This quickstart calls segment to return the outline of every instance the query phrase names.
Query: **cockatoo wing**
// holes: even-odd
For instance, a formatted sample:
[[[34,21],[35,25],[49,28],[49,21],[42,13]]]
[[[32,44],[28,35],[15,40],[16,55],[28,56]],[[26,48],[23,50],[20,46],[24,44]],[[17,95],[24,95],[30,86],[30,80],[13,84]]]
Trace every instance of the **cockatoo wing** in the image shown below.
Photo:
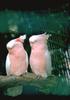
[[[25,50],[26,56],[26,63],[28,67],[28,55],[26,51]],[[26,71],[27,73],[27,70]]]
[[[47,70],[47,74],[50,75],[51,75],[52,67],[51,59],[51,55],[49,51],[47,49],[45,53],[46,60],[47,62],[46,61]]]
[[[9,53],[6,58],[6,71],[7,75],[10,75],[10,69],[11,63],[9,57]]]

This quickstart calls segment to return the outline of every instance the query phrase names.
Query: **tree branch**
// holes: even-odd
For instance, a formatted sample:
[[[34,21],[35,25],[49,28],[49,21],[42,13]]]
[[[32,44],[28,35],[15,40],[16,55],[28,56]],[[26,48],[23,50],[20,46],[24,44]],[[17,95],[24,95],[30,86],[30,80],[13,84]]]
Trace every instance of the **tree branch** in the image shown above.
[[[13,95],[17,95],[21,93],[16,93],[18,89],[19,90],[20,88],[21,87],[18,88],[18,86],[22,86],[25,87],[25,85],[28,86],[30,85],[31,87],[31,85],[37,87],[39,91],[41,91],[43,93],[48,93],[52,92],[53,88],[57,86],[57,77],[53,76],[49,76],[48,78],[44,79],[35,75],[36,74],[30,73],[26,73],[28,74],[25,74],[21,76],[0,76],[0,89],[4,90],[3,91],[7,90],[11,88],[13,88],[13,89],[15,92],[14,91],[15,94]],[[15,87],[17,88],[17,90],[14,88]],[[10,93],[9,91],[8,93]]]
[[[37,82],[44,80],[43,78],[39,77],[38,77],[32,73],[29,73],[25,74],[21,76],[4,76],[0,75],[0,88],[7,87],[9,87],[21,84],[21,85],[24,84],[22,85],[27,84],[32,84],[30,83],[35,84]],[[16,84],[15,85],[15,83],[16,83]]]

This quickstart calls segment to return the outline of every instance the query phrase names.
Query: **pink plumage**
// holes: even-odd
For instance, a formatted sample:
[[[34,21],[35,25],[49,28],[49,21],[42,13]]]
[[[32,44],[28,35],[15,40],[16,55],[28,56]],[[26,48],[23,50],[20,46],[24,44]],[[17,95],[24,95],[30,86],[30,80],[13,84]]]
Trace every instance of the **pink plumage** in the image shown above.
[[[23,45],[25,38],[26,40],[26,35],[22,35],[24,36],[21,36],[18,38],[12,40],[8,42],[6,46],[8,50],[8,52],[6,60],[6,71],[7,75],[17,75],[18,76],[23,74],[27,72],[28,64],[28,57],[27,53],[24,48]]]
[[[52,71],[51,62],[51,56],[47,46],[47,41],[49,37],[49,35],[47,35],[45,33],[38,35],[34,35],[29,38],[30,46],[31,46],[31,50],[30,59],[29,60],[32,71],[32,72],[38,76],[44,77],[45,78],[49,75],[51,75],[51,69]]]

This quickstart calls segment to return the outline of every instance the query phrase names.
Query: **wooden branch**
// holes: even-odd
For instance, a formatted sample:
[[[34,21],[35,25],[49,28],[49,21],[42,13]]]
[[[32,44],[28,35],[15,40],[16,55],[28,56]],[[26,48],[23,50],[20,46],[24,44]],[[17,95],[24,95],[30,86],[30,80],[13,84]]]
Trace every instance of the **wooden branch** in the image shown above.
[[[36,82],[40,82],[44,80],[47,80],[45,79],[44,79],[35,75],[36,74],[30,73],[26,73],[28,74],[25,74],[21,76],[4,76],[0,75],[0,88],[6,88],[4,87],[8,88],[6,87],[10,88],[9,87],[21,84],[21,85],[24,84],[22,85],[29,84],[35,84]]]
[[[47,77],[49,78],[44,79],[35,75],[32,73],[28,73],[26,74],[22,75],[24,76],[0,76],[0,89],[4,90],[4,91],[9,89],[12,88],[13,88],[14,92],[13,91],[14,95],[13,93],[14,96],[22,93],[17,93],[17,91],[18,89],[19,91],[20,87],[18,88],[18,86],[21,86],[25,87],[25,85],[30,86],[28,85],[32,86],[30,85],[37,87],[39,91],[42,91],[40,92],[47,94],[45,93],[49,94],[47,93],[53,93],[53,89],[54,91],[58,85],[58,80],[57,82],[58,78],[59,77],[52,76],[54,75]],[[15,88],[12,87],[16,87],[17,89],[17,90]],[[8,93],[10,93],[9,91]]]
[[[30,73],[26,73],[28,74],[24,74],[23,76],[0,76],[0,88],[7,88],[19,85],[32,85],[43,88],[44,87],[46,87],[49,81],[51,84],[51,80],[52,82],[54,78],[57,79],[57,77],[53,76],[49,76],[48,78],[44,79],[35,75],[36,74]],[[55,82],[54,81],[54,83],[55,83]]]
[[[21,89],[24,87],[26,86],[24,85],[32,85],[38,88],[39,88],[43,80],[42,78],[39,78],[35,75],[31,73],[27,73],[27,74],[22,75],[24,76],[0,76],[0,90],[2,90],[3,91],[5,95],[12,96],[16,96],[21,94],[23,90]],[[41,87],[42,87],[42,86],[41,85]],[[17,91],[18,91],[18,92],[17,93]]]
[[[31,76],[28,72],[28,76],[27,74],[25,74],[22,76],[0,76],[0,87],[3,87],[7,85],[12,86],[10,85],[14,85],[12,84],[17,82],[18,83],[22,83],[20,82],[24,80],[24,81],[28,80],[27,81],[31,79],[30,75]],[[29,75],[29,79],[28,77]],[[32,78],[33,78],[33,77],[32,76]],[[10,83],[11,84],[9,84],[9,83]]]

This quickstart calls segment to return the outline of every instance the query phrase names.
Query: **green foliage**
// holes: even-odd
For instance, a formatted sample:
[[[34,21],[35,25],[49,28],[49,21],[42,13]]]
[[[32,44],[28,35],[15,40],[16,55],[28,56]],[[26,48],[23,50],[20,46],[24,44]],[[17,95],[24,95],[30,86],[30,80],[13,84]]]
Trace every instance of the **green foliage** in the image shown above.
[[[0,11],[0,32],[11,32],[11,31],[16,33],[17,32],[21,32],[29,34],[39,32],[45,31],[50,32],[56,32],[56,33],[60,31],[65,31],[65,30],[67,31],[68,26],[69,28],[70,22],[70,15],[69,17],[68,12],[61,12],[53,13],[47,12],[47,11],[43,13],[43,12],[38,13],[38,12],[33,11],[29,12],[25,11],[21,12],[22,11],[10,11],[6,10],[4,11]]]

